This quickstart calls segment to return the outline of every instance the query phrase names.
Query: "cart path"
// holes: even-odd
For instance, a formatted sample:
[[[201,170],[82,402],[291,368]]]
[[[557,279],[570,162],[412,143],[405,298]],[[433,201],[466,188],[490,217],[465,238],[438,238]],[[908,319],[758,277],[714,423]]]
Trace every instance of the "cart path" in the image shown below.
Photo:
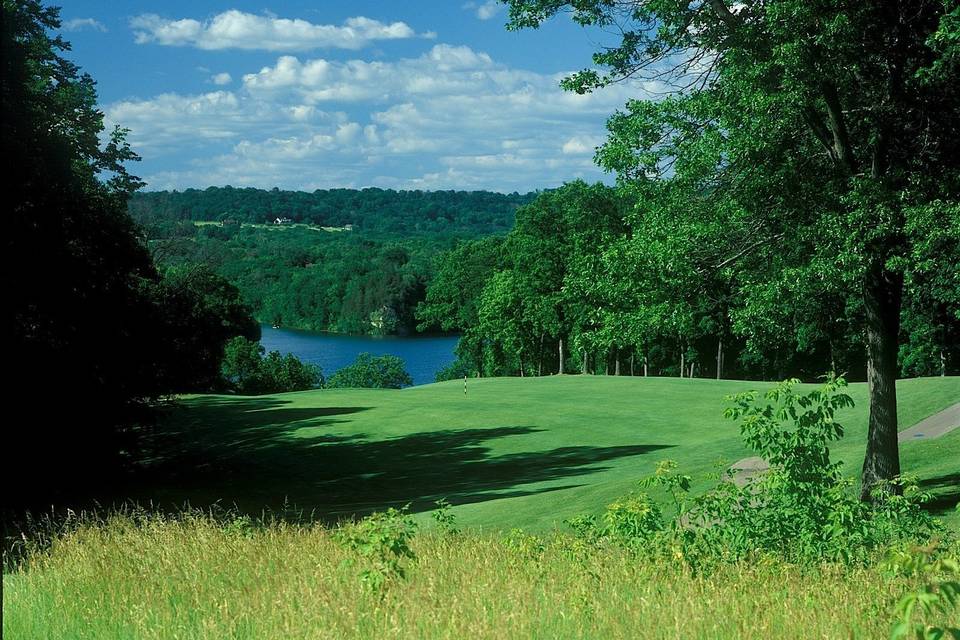
[[[900,432],[898,436],[898,442],[936,439],[960,427],[960,402],[922,420],[913,426]],[[769,463],[756,455],[739,460],[729,468],[733,473],[732,480],[739,487],[745,486],[751,479],[763,473],[769,469]]]
[[[742,459],[732,465],[730,469],[733,473],[732,480],[736,486],[741,487],[745,486],[751,479],[765,472],[769,469],[769,463],[760,457],[756,456],[746,458]]]
[[[960,427],[960,403],[957,403],[937,413],[932,415],[913,426],[900,432],[897,441],[902,442],[918,440],[927,440],[940,437]]]

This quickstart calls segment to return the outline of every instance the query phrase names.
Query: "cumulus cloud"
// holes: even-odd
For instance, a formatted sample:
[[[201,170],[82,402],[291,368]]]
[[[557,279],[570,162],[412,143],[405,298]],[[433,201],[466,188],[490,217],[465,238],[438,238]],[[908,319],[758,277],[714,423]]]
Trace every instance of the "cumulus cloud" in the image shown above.
[[[603,138],[599,137],[585,136],[574,136],[565,141],[561,148],[562,153],[568,155],[579,155],[588,154],[592,155],[597,147],[603,142]]]
[[[232,82],[232,77],[228,72],[223,72],[214,75],[210,77],[211,82],[219,86],[226,85]]]
[[[108,30],[106,26],[100,22],[92,18],[76,18],[74,19],[67,20],[62,23],[62,29],[68,31],[79,31],[88,29],[106,33]]]
[[[626,101],[656,87],[624,83],[585,96],[562,91],[557,85],[563,74],[544,74],[509,67],[469,47],[438,44],[419,56],[391,61],[304,59],[286,54],[260,70],[243,75],[238,89],[194,95],[166,94],[145,100],[120,102],[106,106],[107,121],[131,128],[130,142],[144,155],[144,178],[155,188],[229,184],[267,187],[308,188],[357,185],[400,188],[489,189],[509,192],[549,187],[574,178],[599,179],[603,175],[592,163],[593,149],[603,141],[605,119]],[[196,163],[172,162],[187,153]],[[171,167],[160,168],[166,157]]]
[[[502,6],[498,0],[487,0],[484,2],[476,2],[472,1],[464,4],[462,8],[474,11],[477,18],[481,20],[489,20],[499,13]]]
[[[365,17],[348,18],[341,26],[316,24],[300,19],[285,19],[270,15],[262,16],[229,9],[204,22],[188,18],[176,20],[165,18],[155,14],[143,14],[129,20],[138,44],[152,43],[170,46],[191,46],[206,50],[237,49],[280,51],[305,51],[321,48],[359,49],[375,41],[416,37],[414,30],[404,22],[385,23]]]

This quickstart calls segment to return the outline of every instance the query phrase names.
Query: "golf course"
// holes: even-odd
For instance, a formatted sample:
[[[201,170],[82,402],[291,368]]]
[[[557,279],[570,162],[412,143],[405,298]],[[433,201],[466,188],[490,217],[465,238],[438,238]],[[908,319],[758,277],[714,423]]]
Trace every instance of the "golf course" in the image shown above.
[[[182,398],[167,414],[160,428],[179,446],[166,465],[172,475],[156,485],[164,488],[133,497],[171,508],[186,504],[202,508],[215,504],[256,515],[265,510],[297,510],[329,523],[409,503],[413,512],[431,511],[439,498],[449,501],[460,523],[488,529],[545,531],[562,526],[565,518],[597,512],[651,473],[659,460],[676,460],[681,471],[693,477],[695,493],[713,485],[731,464],[753,454],[744,446],[736,423],[723,417],[726,395],[754,389],[765,392],[772,383],[691,379],[593,376],[554,376],[538,378],[468,379],[466,394],[462,380],[401,389],[329,389],[254,397],[199,395]],[[953,509],[960,495],[960,430],[930,440],[914,439],[900,444],[903,472],[918,476],[922,487],[937,496],[931,508],[958,524]],[[960,401],[960,377],[907,379],[898,382],[898,420],[904,429]],[[843,474],[855,479],[862,463],[867,427],[867,384],[856,383],[847,388],[856,405],[837,416],[846,433],[831,451],[832,459],[844,461]]]
[[[545,637],[884,638],[903,615],[896,603],[931,588],[927,578],[892,570],[880,554],[863,561],[793,563],[759,551],[737,560],[698,559],[696,549],[634,531],[640,546],[576,534],[563,520],[583,514],[646,514],[643,501],[623,497],[663,459],[673,459],[692,479],[691,492],[704,492],[734,462],[749,456],[734,422],[722,417],[725,395],[773,385],[755,382],[600,376],[555,376],[539,378],[474,379],[455,381],[396,390],[322,390],[255,397],[195,395],[182,398],[166,412],[156,437],[178,445],[155,461],[152,489],[126,490],[144,509],[115,505],[101,514],[71,517],[21,550],[22,559],[3,574],[5,638],[541,638]],[[901,380],[898,385],[900,424],[933,424],[932,438],[910,437],[901,442],[902,465],[933,498],[925,507],[946,521],[947,550],[955,549],[960,491],[960,430],[923,420],[955,405],[960,397],[960,377]],[[846,388],[856,405],[835,416],[846,432],[831,451],[847,478],[856,478],[866,435],[865,384]],[[950,625],[952,613],[946,605],[906,614],[907,625]],[[920,551],[904,558],[925,558],[936,551]]]

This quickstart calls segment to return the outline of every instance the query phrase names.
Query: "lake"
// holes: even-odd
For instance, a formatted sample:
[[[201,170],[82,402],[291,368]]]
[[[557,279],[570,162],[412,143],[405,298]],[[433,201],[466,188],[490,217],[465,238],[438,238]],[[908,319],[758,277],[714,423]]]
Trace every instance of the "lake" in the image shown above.
[[[267,352],[278,351],[282,354],[291,353],[304,362],[319,365],[325,377],[329,377],[339,369],[352,363],[360,352],[368,352],[376,356],[388,354],[397,356],[403,359],[415,385],[434,382],[436,372],[455,361],[454,349],[458,340],[458,336],[416,336],[410,337],[388,336],[357,336],[273,328],[269,325],[262,325],[261,343]]]

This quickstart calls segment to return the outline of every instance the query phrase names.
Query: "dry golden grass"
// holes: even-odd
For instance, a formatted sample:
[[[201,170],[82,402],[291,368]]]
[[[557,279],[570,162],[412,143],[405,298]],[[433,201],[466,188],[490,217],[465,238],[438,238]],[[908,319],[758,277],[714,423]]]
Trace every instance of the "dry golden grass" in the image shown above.
[[[252,529],[227,527],[201,515],[173,520],[153,517],[137,522],[125,516],[81,526],[56,538],[47,549],[33,553],[3,577],[3,637],[8,639],[75,638],[210,638],[805,638],[888,638],[893,604],[909,584],[887,578],[876,568],[825,567],[805,569],[776,562],[727,564],[699,576],[670,561],[643,561],[618,550],[587,547],[568,536],[508,541],[503,535],[420,533],[411,543],[417,559],[407,563],[407,579],[391,581],[380,594],[364,587],[358,579],[359,559],[323,527],[278,524]]]

